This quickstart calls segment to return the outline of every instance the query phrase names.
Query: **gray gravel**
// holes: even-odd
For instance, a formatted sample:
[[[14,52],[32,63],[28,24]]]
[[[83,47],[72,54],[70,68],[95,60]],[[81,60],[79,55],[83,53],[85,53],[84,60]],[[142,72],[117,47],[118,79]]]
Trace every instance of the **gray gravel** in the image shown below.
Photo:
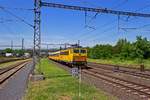
[[[0,100],[22,100],[20,99],[24,96],[26,87],[27,87],[28,79],[30,73],[33,65],[34,64],[30,63],[25,66],[25,67],[15,74],[15,76],[11,77],[6,83],[1,86],[0,87]]]

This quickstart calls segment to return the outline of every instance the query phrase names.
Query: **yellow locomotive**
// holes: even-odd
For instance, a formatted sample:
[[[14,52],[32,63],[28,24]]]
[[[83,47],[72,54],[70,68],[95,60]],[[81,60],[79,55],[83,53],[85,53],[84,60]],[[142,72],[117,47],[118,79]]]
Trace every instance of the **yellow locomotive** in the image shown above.
[[[64,50],[60,50],[56,52],[51,52],[49,53],[49,57],[48,58],[55,61],[67,64],[72,66],[77,65],[81,65],[86,66],[87,62],[87,49],[85,48],[68,48]]]

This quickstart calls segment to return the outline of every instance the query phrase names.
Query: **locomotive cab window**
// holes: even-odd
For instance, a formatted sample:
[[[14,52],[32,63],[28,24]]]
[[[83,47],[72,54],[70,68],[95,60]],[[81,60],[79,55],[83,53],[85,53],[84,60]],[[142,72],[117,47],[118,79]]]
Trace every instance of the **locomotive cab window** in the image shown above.
[[[79,50],[78,49],[74,49],[74,53],[79,53]]]
[[[80,53],[86,53],[86,50],[81,50]]]

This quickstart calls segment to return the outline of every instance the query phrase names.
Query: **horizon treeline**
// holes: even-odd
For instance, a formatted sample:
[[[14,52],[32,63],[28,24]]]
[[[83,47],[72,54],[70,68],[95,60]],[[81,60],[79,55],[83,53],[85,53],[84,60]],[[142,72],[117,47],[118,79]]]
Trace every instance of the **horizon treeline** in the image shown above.
[[[89,58],[98,59],[105,59],[114,58],[116,57],[120,59],[146,59],[150,58],[150,40],[149,42],[145,36],[144,38],[141,36],[137,36],[135,42],[131,42],[126,39],[119,39],[115,45],[114,46],[109,44],[98,44],[93,47],[88,47],[88,56]]]

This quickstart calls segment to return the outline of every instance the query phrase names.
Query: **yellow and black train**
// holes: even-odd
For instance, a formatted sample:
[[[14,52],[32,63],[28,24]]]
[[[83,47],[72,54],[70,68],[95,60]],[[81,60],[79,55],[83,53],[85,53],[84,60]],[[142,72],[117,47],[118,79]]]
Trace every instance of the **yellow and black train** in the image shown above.
[[[50,52],[49,55],[49,59],[59,62],[67,64],[71,66],[77,65],[80,66],[81,65],[82,66],[86,66],[87,64],[87,49],[85,48],[68,48],[64,50],[60,50],[55,52]]]

